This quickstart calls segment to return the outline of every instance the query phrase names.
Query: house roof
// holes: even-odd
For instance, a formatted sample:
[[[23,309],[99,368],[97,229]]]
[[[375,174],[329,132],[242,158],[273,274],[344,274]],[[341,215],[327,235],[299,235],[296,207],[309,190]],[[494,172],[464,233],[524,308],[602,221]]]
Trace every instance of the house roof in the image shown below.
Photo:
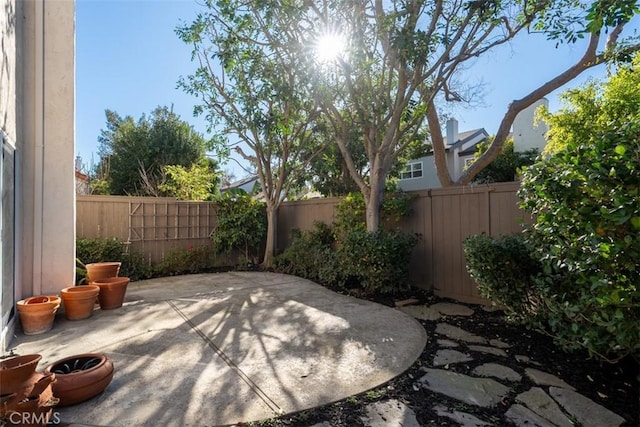
[[[223,191],[238,188],[253,181],[257,181],[258,180],[258,176],[257,175],[253,175],[233,182],[225,186],[221,186],[220,190]]]
[[[89,177],[88,175],[81,172],[82,171],[75,170],[75,175],[76,179],[81,180],[79,181],[87,182],[89,181]]]
[[[459,133],[459,137],[457,141],[447,147],[447,149],[455,149],[460,147],[477,137],[483,135],[482,141],[490,135],[487,132],[484,128],[476,129]]]

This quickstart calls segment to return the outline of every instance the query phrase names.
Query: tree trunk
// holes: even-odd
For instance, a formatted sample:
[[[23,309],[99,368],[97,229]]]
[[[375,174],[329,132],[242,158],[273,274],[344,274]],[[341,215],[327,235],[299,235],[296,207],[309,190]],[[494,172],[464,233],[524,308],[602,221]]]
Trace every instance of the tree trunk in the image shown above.
[[[267,228],[266,245],[265,249],[264,258],[262,265],[267,268],[273,266],[273,260],[275,256],[275,252],[277,232],[277,213],[278,207],[267,204]]]
[[[380,223],[380,216],[381,206],[383,201],[384,191],[385,175],[379,170],[374,170],[371,176],[370,189],[369,194],[365,196],[366,216],[366,221],[367,231],[373,232],[378,230]]]

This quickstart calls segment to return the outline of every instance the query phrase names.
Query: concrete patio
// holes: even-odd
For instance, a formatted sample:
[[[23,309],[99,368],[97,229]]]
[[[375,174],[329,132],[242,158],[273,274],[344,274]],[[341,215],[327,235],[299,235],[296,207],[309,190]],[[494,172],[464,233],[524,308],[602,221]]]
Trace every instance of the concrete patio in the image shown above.
[[[90,319],[69,322],[59,314],[52,330],[42,335],[26,336],[19,332],[10,345],[17,354],[39,353],[43,356],[38,371],[55,361],[72,355],[91,352],[106,353],[115,363],[114,379],[102,395],[78,405],[56,409],[62,423],[97,426],[161,425],[166,426],[225,425],[258,420],[319,406],[365,391],[389,380],[406,370],[420,355],[427,338],[423,327],[406,313],[377,304],[337,294],[309,281],[297,277],[270,273],[232,272],[170,277],[130,283],[123,308],[106,311],[96,309]]]

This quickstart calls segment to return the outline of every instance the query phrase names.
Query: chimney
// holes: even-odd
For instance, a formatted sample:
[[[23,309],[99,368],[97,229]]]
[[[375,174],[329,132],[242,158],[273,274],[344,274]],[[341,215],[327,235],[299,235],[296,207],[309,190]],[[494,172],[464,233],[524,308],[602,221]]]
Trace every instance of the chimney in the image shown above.
[[[458,121],[453,118],[449,118],[446,123],[446,144],[450,146],[459,140],[458,134]]]
[[[75,161],[75,170],[77,171],[81,171],[82,167],[82,159],[80,156],[76,156]]]

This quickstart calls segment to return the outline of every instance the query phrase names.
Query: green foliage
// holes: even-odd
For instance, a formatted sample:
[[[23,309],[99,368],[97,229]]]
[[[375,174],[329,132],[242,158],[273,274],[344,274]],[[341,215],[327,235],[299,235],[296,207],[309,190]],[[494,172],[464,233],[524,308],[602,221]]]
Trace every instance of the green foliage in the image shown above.
[[[503,146],[501,153],[486,167],[475,176],[474,182],[480,184],[484,184],[496,182],[508,182],[515,181],[522,168],[534,163],[538,153],[537,149],[533,149],[521,152],[514,152],[514,143],[512,139],[508,139]],[[490,141],[478,144],[475,159],[477,159],[490,147]]]
[[[245,261],[250,260],[254,257],[259,255],[260,245],[264,243],[266,235],[266,212],[264,203],[257,201],[247,195],[234,194],[224,195],[216,200],[216,208],[217,218],[216,227],[212,235],[215,248],[218,253],[230,253],[237,250],[242,251],[245,256]]]
[[[393,232],[380,229],[375,232],[368,232],[364,230],[357,230],[347,233],[340,245],[338,251],[338,259],[342,274],[359,284],[367,293],[378,293],[389,294],[408,289],[409,285],[408,276],[409,272],[408,267],[412,251],[417,241],[417,236],[413,234]]]
[[[467,269],[470,275],[476,282],[481,295],[504,308],[508,317],[527,324],[537,317],[536,310],[540,303],[534,281],[534,277],[541,271],[541,266],[534,256],[534,250],[527,242],[524,234],[508,235],[495,238],[483,234],[470,236],[464,240],[463,245]]]
[[[152,270],[140,252],[131,250],[125,252],[125,244],[120,240],[115,238],[103,239],[94,239],[76,238],[76,264],[81,267],[76,269],[76,283],[80,283],[86,275],[82,268],[82,264],[102,262],[122,262],[119,275],[124,277],[128,277],[133,281],[146,279],[152,276]]]
[[[334,288],[359,288],[366,293],[392,293],[406,289],[409,285],[408,268],[413,248],[417,242],[417,236],[397,231],[388,231],[381,229],[373,233],[367,232],[364,220],[364,201],[360,192],[346,196],[337,206],[337,215],[332,227],[322,223],[316,223],[313,231],[297,232],[292,236],[292,243],[276,260],[276,270],[304,277]],[[391,222],[410,213],[410,199],[403,193],[398,193],[386,199],[388,204],[383,210]]]
[[[177,165],[189,168],[204,157],[207,144],[203,137],[177,115],[165,107],[158,107],[148,117],[144,115],[136,122],[131,116],[123,118],[113,111],[106,110],[106,129],[102,130],[99,139],[100,144],[101,164],[96,168],[104,175],[97,178],[108,180],[110,194],[119,195],[161,195],[158,187],[163,181],[162,168],[167,165]]]
[[[90,183],[90,194],[95,195],[110,195],[109,184],[107,180],[103,179],[93,179]]]
[[[305,231],[293,230],[291,243],[282,254],[276,257],[274,269],[283,273],[291,274],[312,280],[330,287],[342,287],[344,283],[344,276],[339,269],[338,254],[334,249],[335,242],[331,228],[322,222],[315,222],[313,230]]]
[[[154,269],[156,273],[161,276],[168,276],[199,273],[211,271],[215,263],[216,259],[214,250],[210,246],[204,245],[198,246],[190,246],[186,248],[178,247],[172,248],[167,255]]]
[[[219,177],[215,170],[215,164],[208,159],[203,157],[200,161],[193,163],[189,168],[181,165],[167,165],[163,166],[163,171],[165,175],[165,180],[158,187],[164,196],[174,197],[180,200],[188,200],[197,201],[210,200],[214,197],[219,181]]]
[[[544,289],[546,325],[563,346],[569,349],[583,347],[602,357],[615,358],[640,350],[640,270],[637,266],[640,258],[640,107],[640,77],[638,56],[633,67],[625,68],[600,87],[590,85],[583,91],[572,91],[570,98],[575,104],[572,110],[564,111],[551,118],[552,138],[564,138],[562,148],[546,159],[525,171],[520,195],[523,200],[522,207],[531,212],[536,220],[530,235],[542,264],[544,274],[537,281],[538,288]],[[579,111],[580,120],[570,119],[568,111]]]
[[[345,196],[336,207],[336,217],[333,226],[338,241],[343,236],[353,231],[362,230],[366,230],[365,215],[365,204],[363,194],[359,193],[351,193]],[[381,219],[386,228],[390,228],[404,217],[411,215],[412,211],[411,201],[413,200],[412,196],[400,191],[388,191],[385,195],[381,210]]]

